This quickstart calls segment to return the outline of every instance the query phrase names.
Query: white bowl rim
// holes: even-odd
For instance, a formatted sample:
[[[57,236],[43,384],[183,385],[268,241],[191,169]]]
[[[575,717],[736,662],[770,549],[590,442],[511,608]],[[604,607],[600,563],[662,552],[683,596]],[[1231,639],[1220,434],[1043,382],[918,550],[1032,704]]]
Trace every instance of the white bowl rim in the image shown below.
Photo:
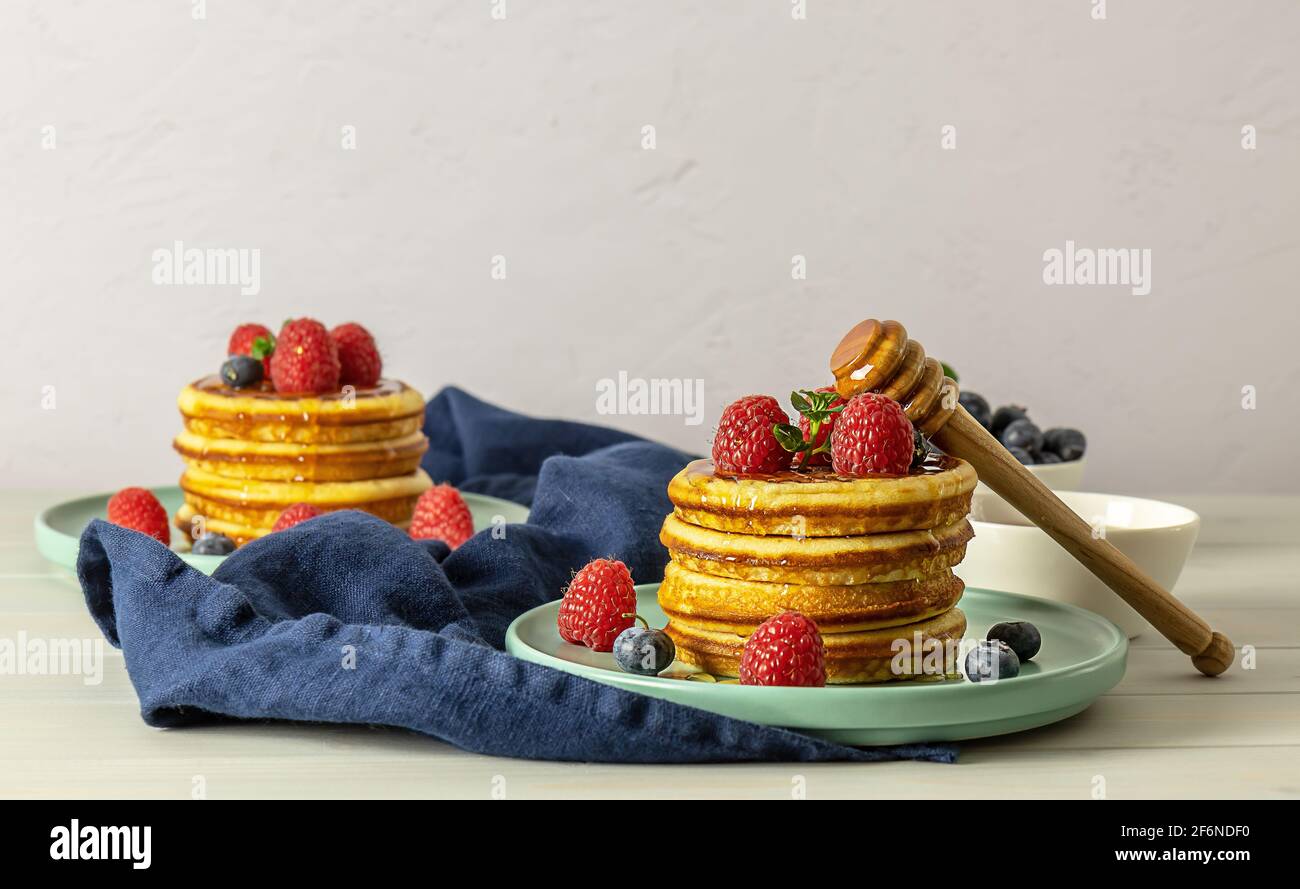
[[[1199,527],[1201,518],[1195,510],[1177,503],[1128,495],[1089,491],[1055,490],[1051,492],[1066,502],[1067,507],[1074,508],[1065,498],[1075,496],[1103,498],[1109,500],[1132,503],[1153,504],[1162,508],[1170,509],[1185,516],[1182,520],[1163,524],[1148,524],[1137,527],[1117,527],[1112,530],[1116,533],[1135,534],[1176,530]],[[1037,532],[1042,530],[1026,518],[1027,524],[991,522],[968,517],[972,526],[983,526],[1011,531]]]
[[[1070,461],[1059,461],[1055,463],[1041,463],[1023,464],[1028,468],[1032,467],[1037,468],[1053,466],[1070,466],[1085,463],[1087,459],[1086,453],[1085,455]]]

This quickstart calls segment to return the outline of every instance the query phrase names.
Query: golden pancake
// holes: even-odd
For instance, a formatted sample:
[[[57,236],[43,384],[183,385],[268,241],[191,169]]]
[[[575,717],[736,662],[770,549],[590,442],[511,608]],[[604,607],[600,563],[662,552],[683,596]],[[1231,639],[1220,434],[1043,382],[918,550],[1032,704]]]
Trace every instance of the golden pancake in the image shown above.
[[[173,524],[193,540],[208,532],[220,533],[232,539],[238,547],[271,532],[270,527],[252,526],[232,521],[225,520],[204,515],[188,502],[184,502],[178,509],[173,519]]]
[[[801,584],[809,586],[842,586],[922,578],[947,570],[959,563],[974,532],[966,518],[935,529],[840,537],[810,537],[802,539],[729,533],[686,523],[674,513],[667,517],[659,534],[673,561],[696,572],[756,581]]]
[[[268,532],[283,509],[297,502],[310,503],[323,511],[343,509],[359,509],[397,525],[408,525],[418,496],[433,484],[423,470],[392,478],[339,482],[298,483],[229,478],[190,466],[179,480],[187,510],[177,513],[174,523],[187,530],[194,515],[202,516],[211,530],[246,539]],[[234,535],[221,526],[229,526],[235,529]]]
[[[212,532],[224,534],[235,542],[235,546],[242,546],[246,543],[270,533],[270,525],[249,525],[233,519],[219,519],[206,515],[190,503],[182,503],[180,508],[175,511],[174,525],[195,540],[195,516],[201,516],[197,533]],[[405,521],[392,521],[399,528],[406,529],[410,523],[409,519]],[[230,515],[236,515],[233,510]],[[370,512],[370,508],[363,511]]]
[[[949,570],[919,579],[845,586],[813,586],[791,583],[761,583],[698,573],[670,561],[658,594],[659,605],[670,619],[682,621],[698,629],[749,636],[760,623],[781,611],[798,611],[815,622],[824,633],[838,633],[901,625],[928,619],[949,610],[960,600],[965,584]]]
[[[974,469],[963,460],[935,454],[916,471],[904,476],[851,477],[836,474],[827,467],[759,476],[732,475],[718,471],[711,460],[694,460],[673,478],[667,491],[677,514],[684,522],[708,528],[745,534],[814,537],[850,536],[942,527],[966,516],[977,480]]]
[[[423,469],[402,476],[354,481],[303,483],[231,478],[191,467],[182,474],[179,485],[184,492],[232,506],[282,509],[289,505],[300,502],[310,503],[324,509],[361,508],[364,504],[418,495],[433,484]]]
[[[246,441],[297,442],[308,444],[343,444],[392,440],[419,433],[423,424],[423,416],[413,416],[395,420],[344,426],[294,424],[287,422],[261,422],[252,424],[233,419],[217,418],[213,419],[186,417],[183,422],[187,431],[207,439],[241,439]]]
[[[232,478],[293,482],[362,480],[411,474],[416,470],[428,446],[427,437],[418,432],[396,439],[345,444],[306,444],[295,442],[248,441],[230,438],[208,438],[186,431],[179,434],[172,445],[189,466],[214,474]]]
[[[271,528],[281,512],[290,504],[268,506],[264,505],[239,505],[211,499],[189,492],[183,492],[184,500],[192,509],[194,514],[201,515],[210,520],[217,520],[252,528]],[[338,509],[357,509],[369,513],[394,524],[408,524],[419,495],[413,494],[402,496],[340,504],[320,503],[313,504],[323,511],[330,511]]]
[[[281,395],[265,383],[254,389],[237,390],[227,387],[216,375],[201,379],[183,389],[177,401],[188,431],[208,439],[228,438],[248,441],[338,444],[396,439],[420,431],[425,403],[419,392],[396,380],[380,380],[376,387],[316,395]]]
[[[955,678],[959,675],[958,662],[959,644],[966,628],[966,618],[960,608],[953,608],[938,616],[912,624],[855,632],[823,633],[827,679],[829,684],[870,683],[900,680]],[[716,676],[737,677],[746,636],[714,631],[672,618],[665,629],[676,645],[678,659]]]

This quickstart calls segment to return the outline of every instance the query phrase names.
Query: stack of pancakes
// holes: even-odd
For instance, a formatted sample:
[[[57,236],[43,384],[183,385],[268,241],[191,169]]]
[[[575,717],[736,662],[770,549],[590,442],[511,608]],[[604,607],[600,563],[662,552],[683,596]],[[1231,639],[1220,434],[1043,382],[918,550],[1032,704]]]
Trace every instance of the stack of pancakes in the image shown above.
[[[765,476],[732,476],[717,471],[708,459],[692,462],[671,481],[668,492],[675,509],[664,522],[660,537],[672,557],[658,596],[680,659],[714,675],[736,677],[745,640],[762,621],[786,609],[800,612],[817,622],[825,643],[828,683],[860,683],[956,674],[956,644],[965,632],[966,620],[957,604],[965,585],[950,569],[961,561],[973,532],[966,518],[977,477],[972,467],[960,459],[935,455],[907,476],[847,477],[820,468]],[[942,649],[942,663],[921,656]]]
[[[195,517],[202,517],[204,530],[224,533],[240,545],[269,532],[281,510],[294,503],[307,502],[323,510],[361,509],[404,528],[409,522],[417,498],[433,483],[419,465],[428,444],[422,430],[424,402],[420,393],[398,381],[380,380],[376,387],[316,395],[280,395],[264,383],[260,388],[237,390],[226,387],[218,376],[208,376],[183,389],[178,401],[185,428],[173,443],[187,465],[180,481],[185,501],[174,518],[177,526],[190,533]]]

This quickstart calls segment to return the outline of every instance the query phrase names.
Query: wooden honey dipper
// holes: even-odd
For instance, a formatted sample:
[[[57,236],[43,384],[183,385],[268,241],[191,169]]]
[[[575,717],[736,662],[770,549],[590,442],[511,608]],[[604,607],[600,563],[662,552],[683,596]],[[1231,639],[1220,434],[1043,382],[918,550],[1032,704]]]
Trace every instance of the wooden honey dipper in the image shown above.
[[[939,361],[926,356],[921,344],[909,339],[900,322],[869,319],[850,329],[833,352],[830,362],[838,393],[846,399],[870,390],[898,400],[914,425],[946,452],[972,463],[980,479],[1055,540],[1190,658],[1197,669],[1210,677],[1225,671],[1234,660],[1233,643],[1144,573],[1132,560],[1104,539],[1095,538],[1091,526],[1070,509],[1014,457],[958,403],[957,383],[945,375]]]

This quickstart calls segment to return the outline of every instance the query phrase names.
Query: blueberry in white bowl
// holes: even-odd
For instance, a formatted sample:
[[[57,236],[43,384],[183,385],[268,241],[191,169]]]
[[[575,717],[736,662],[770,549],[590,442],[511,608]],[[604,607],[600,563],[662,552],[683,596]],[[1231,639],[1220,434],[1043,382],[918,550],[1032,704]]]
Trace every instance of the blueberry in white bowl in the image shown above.
[[[974,392],[962,391],[959,395],[959,404],[978,422],[987,429],[990,427],[992,416],[990,405],[982,396]]]
[[[981,394],[963,390],[959,395],[959,404],[1021,462],[1027,465],[1044,465],[1075,462],[1082,459],[1086,451],[1086,437],[1078,429],[1067,427],[1054,427],[1044,431],[1030,419],[1028,409],[1024,405],[1006,404],[991,411],[989,403]]]
[[[1003,431],[1014,421],[1027,418],[1027,410],[1024,406],[1012,405],[1005,405],[998,408],[992,415],[989,430],[994,436],[1000,438]]]
[[[1002,432],[1000,438],[1003,445],[1008,448],[1016,447],[1028,451],[1031,455],[1036,454],[1041,450],[1043,443],[1043,434],[1037,425],[1027,418],[1023,418],[1012,421]]]
[[[1081,431],[1071,428],[1056,427],[1046,431],[1043,436],[1043,448],[1048,452],[1054,453],[1063,461],[1070,461],[1080,459],[1086,451],[1086,438]]]
[[[1007,451],[1021,463],[1025,465],[1032,465],[1034,462],[1034,457],[1029,451],[1023,448],[1012,446],[1008,446]]]

